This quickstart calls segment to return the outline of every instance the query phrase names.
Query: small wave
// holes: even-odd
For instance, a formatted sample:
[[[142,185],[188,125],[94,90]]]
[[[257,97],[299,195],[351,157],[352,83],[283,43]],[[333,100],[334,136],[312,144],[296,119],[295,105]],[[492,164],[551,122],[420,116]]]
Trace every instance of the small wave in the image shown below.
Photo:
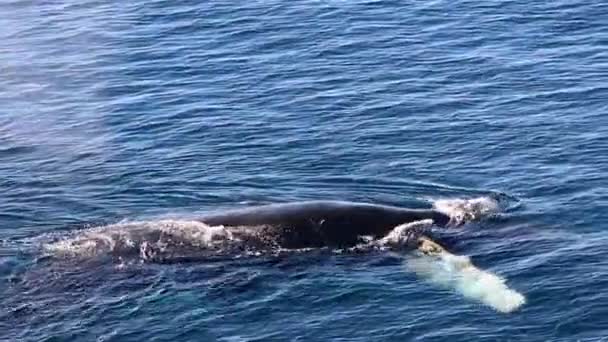
[[[476,220],[489,216],[498,212],[500,208],[499,202],[495,199],[490,197],[476,197],[478,198],[464,199],[438,199],[433,201],[433,208],[438,211],[450,217],[450,224],[459,225],[467,221]]]

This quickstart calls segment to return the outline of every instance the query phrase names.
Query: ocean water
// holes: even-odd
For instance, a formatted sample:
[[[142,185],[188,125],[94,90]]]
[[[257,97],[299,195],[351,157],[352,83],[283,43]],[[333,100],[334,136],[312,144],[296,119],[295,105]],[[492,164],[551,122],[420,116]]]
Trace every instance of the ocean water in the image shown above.
[[[608,341],[608,58],[608,2],[594,0],[516,1],[243,1],[89,0],[39,1],[5,0],[0,3],[0,311],[0,341]],[[53,258],[42,247],[109,227],[169,224],[181,231],[192,231],[192,220],[207,212],[258,204],[325,199],[420,207],[491,197],[502,197],[500,211],[451,229],[438,230],[433,237],[450,251],[454,265],[471,261],[482,274],[473,286],[460,278],[445,278],[446,264],[434,270],[409,252],[310,250],[263,253],[210,255],[194,260],[177,259],[153,262],[142,256],[123,259],[96,256]],[[506,290],[521,294],[526,302],[511,312],[500,312],[476,295]]]

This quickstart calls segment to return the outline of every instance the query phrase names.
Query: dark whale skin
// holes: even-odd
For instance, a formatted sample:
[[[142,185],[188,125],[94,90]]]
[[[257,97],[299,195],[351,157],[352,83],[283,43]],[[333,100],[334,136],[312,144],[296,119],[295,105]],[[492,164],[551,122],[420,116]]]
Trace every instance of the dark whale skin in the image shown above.
[[[353,246],[361,241],[361,236],[382,237],[389,233],[392,229],[401,224],[428,219],[432,219],[436,225],[443,226],[449,222],[450,217],[433,209],[413,209],[391,206],[362,203],[334,201],[308,201],[247,207],[208,215],[200,218],[200,221],[211,226],[240,227],[250,227],[259,229],[269,236],[273,236],[282,247],[292,248],[332,246]]]

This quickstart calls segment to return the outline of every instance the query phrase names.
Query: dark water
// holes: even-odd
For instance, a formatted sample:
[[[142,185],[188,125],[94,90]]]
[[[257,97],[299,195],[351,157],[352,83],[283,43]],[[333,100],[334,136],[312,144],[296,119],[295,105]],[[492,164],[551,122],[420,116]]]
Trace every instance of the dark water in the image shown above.
[[[0,3],[0,339],[10,341],[402,341],[417,340],[432,341],[608,341],[608,224],[608,5],[603,1],[424,1],[409,3],[394,1],[33,1],[10,0]],[[240,257],[225,256],[192,262],[153,263],[141,262],[118,263],[103,259],[50,261],[40,256],[37,244],[93,226],[129,220],[189,219],[203,212],[253,204],[312,199],[335,199],[423,207],[429,199],[478,197],[494,192],[505,193],[511,203],[501,215],[442,233],[442,240],[454,253],[470,256],[478,266],[501,276],[528,300],[518,311],[503,315],[456,292],[419,279],[394,253],[327,253],[323,251]]]

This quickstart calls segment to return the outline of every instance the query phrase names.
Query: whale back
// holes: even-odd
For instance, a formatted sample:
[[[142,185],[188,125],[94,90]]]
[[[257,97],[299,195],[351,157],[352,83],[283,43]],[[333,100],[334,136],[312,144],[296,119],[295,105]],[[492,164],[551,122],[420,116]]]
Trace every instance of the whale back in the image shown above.
[[[396,207],[361,203],[330,201],[312,201],[258,206],[228,211],[203,217],[201,221],[212,226],[243,227],[263,227],[266,232],[271,231],[275,237],[278,237],[283,247],[314,246],[351,246],[359,242],[362,236],[382,237],[400,224],[427,219],[432,219],[440,224],[445,224],[449,218],[433,210],[427,209],[408,209]]]

